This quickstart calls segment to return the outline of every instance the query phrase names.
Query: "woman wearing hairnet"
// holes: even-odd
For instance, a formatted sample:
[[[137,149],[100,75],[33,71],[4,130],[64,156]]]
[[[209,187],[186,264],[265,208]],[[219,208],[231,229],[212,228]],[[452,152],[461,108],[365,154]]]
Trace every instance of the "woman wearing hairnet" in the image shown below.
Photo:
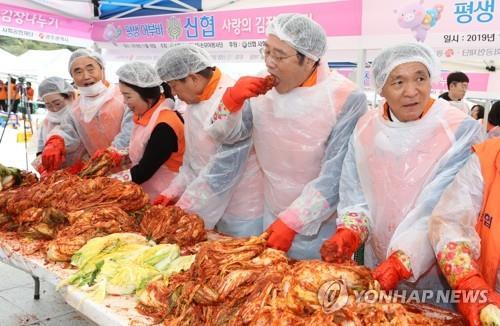
[[[134,127],[131,137],[128,151],[132,166],[129,170],[122,171],[116,176],[123,180],[130,180],[141,185],[152,201],[173,179],[177,175],[182,162],[184,151],[184,127],[181,115],[173,110],[174,102],[169,86],[163,83],[152,66],[141,62],[133,62],[122,66],[116,72],[119,79],[119,87],[127,106],[134,114]]]
[[[155,203],[167,205],[177,202],[177,206],[196,213],[202,217],[208,229],[216,228],[219,232],[234,236],[259,235],[262,231],[263,190],[262,181],[262,172],[257,162],[252,142],[248,140],[227,146],[222,145],[207,132],[211,117],[216,111],[221,98],[227,87],[233,85],[234,81],[213,65],[210,55],[204,50],[194,45],[188,44],[170,48],[157,62],[156,67],[161,79],[170,85],[174,94],[186,104],[185,115],[185,135],[186,147],[183,164],[180,169],[179,174],[157,199]]]
[[[116,165],[120,164],[128,146],[133,123],[131,111],[126,109],[118,87],[109,84],[105,77],[104,63],[100,55],[85,49],[78,49],[71,55],[68,66],[69,72],[78,88],[80,96],[62,123],[51,131],[42,153],[42,164],[48,172],[60,169],[67,155],[74,152],[83,144],[87,155],[94,157],[101,155],[105,151],[113,157]]]
[[[386,290],[395,288],[402,280],[401,287],[442,290],[445,285],[440,280],[432,248],[428,239],[428,221],[433,208],[444,190],[471,154],[471,145],[481,141],[481,130],[477,122],[445,101],[430,98],[431,80],[439,78],[440,74],[438,59],[432,50],[421,44],[408,43],[385,49],[373,61],[372,72],[377,90],[386,100],[380,109],[368,112],[359,120],[353,133],[342,171],[340,189],[340,199],[338,208],[337,231],[321,248],[322,259],[331,262],[347,260],[365,242],[364,264],[374,269],[373,275]]]
[[[342,163],[347,149],[348,141],[357,120],[367,109],[366,97],[354,84],[336,72],[330,72],[325,58],[327,38],[321,26],[306,16],[298,14],[280,14],[268,25],[267,37],[262,53],[270,78],[252,77],[242,77],[226,91],[218,110],[214,116],[211,131],[215,136],[229,145],[249,138],[254,142],[258,161],[264,173],[264,227],[269,235],[267,246],[287,252],[291,258],[299,259],[319,258],[319,246],[335,231],[335,213],[338,200],[338,185]],[[276,79],[274,84],[268,85],[269,79]]]
[[[461,298],[458,304],[458,309],[467,319],[470,325],[480,325],[479,319],[480,313],[483,318],[496,314],[498,323],[500,300],[500,227],[497,220],[500,214],[500,138],[494,138],[473,146],[474,151],[463,168],[458,173],[452,183],[447,187],[432,213],[429,223],[429,237],[437,257],[438,264],[452,288],[463,291],[484,290],[486,300],[467,302],[465,298]],[[489,303],[493,305],[481,312]]]
[[[39,97],[43,100],[48,111],[46,118],[42,122],[38,132],[37,145],[37,158],[34,162],[33,165],[38,172],[42,173],[44,170],[42,164],[40,155],[48,138],[48,135],[53,128],[60,125],[64,118],[68,115],[73,103],[75,94],[72,86],[66,81],[59,77],[49,77],[41,82],[38,88]],[[80,150],[74,152],[68,156],[62,167],[67,167],[78,161],[84,150],[80,145]]]

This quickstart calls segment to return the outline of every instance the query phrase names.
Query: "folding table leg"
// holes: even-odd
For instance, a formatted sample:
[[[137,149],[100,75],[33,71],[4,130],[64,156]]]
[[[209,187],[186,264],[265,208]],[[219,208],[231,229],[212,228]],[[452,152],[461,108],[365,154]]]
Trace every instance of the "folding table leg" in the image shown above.
[[[34,298],[35,300],[39,300],[40,296],[40,281],[39,277],[35,276],[32,275],[33,278],[35,283],[34,286]]]

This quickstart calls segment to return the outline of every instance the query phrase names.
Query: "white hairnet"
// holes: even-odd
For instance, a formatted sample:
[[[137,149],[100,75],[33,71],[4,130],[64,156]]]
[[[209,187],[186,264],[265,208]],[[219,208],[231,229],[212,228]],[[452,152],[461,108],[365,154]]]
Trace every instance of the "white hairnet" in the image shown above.
[[[102,57],[99,53],[92,51],[88,49],[79,49],[75,51],[74,51],[70,57],[68,65],[68,70],[71,75],[71,67],[75,60],[81,57],[89,57],[93,59],[103,68],[104,68],[104,62]]]
[[[38,88],[39,97],[43,98],[45,96],[52,94],[68,94],[74,91],[74,88],[67,81],[62,78],[55,76],[44,79],[41,83]]]
[[[163,81],[168,81],[181,79],[186,77],[190,74],[196,73],[206,68],[214,65],[211,57],[206,50],[192,44],[186,44],[173,47],[167,50],[165,54],[158,60],[155,67],[160,77]]]
[[[276,16],[267,27],[267,35],[272,34],[276,36],[280,39],[288,43],[300,53],[316,61],[320,59],[326,52],[327,38],[324,29],[317,23],[305,15],[299,14],[292,14],[288,13]]]
[[[411,62],[418,62],[424,64],[428,69],[431,79],[435,82],[440,76],[440,65],[439,60],[433,50],[425,45],[420,43],[405,43],[396,46],[384,49],[373,61],[371,70],[373,81],[378,92],[380,93],[390,74],[398,65]]]
[[[158,86],[162,84],[162,80],[161,80],[153,66],[146,63],[140,62],[134,62],[123,65],[119,68],[116,73],[120,81],[133,85],[144,88],[148,88]]]

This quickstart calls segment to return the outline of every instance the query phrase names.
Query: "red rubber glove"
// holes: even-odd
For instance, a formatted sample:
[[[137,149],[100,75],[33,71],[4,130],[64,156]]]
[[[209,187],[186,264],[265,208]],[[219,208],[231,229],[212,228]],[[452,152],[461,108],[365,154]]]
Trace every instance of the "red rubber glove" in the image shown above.
[[[42,161],[41,152],[32,163],[32,165],[35,169],[35,170],[41,174],[45,172],[45,167],[44,169]]]
[[[77,174],[85,167],[85,165],[82,160],[79,159],[72,165],[65,170],[68,172],[68,173],[76,175]]]
[[[109,148],[105,148],[107,149],[101,149],[96,151],[92,157],[91,160],[95,160],[104,155],[108,155],[112,158],[114,166],[115,167],[119,166],[121,163],[122,159],[122,155],[119,153]]]
[[[286,252],[291,248],[296,232],[290,228],[279,218],[265,231],[269,233],[269,237],[267,241],[267,246],[276,249]]]
[[[330,238],[324,242],[320,250],[321,256],[323,260],[327,262],[342,263],[346,261],[349,261],[355,252],[359,247],[361,243],[361,239],[358,233],[348,228],[339,228],[335,234]]]
[[[465,294],[465,297],[461,297],[457,307],[459,311],[468,321],[471,326],[481,326],[480,317],[480,313],[483,308],[489,304],[493,304],[500,308],[500,295],[490,288],[483,278],[479,274],[475,274],[459,282],[456,289],[462,291],[487,290],[486,301],[482,295],[477,295],[475,293]],[[475,303],[473,300],[474,298],[478,299]]]
[[[170,196],[165,196],[160,194],[154,199],[153,204],[154,205],[161,205],[165,206],[165,207],[174,205],[176,201],[175,198],[169,197]]]
[[[411,272],[405,267],[397,257],[394,252],[392,255],[378,266],[375,269],[372,273],[373,277],[380,283],[382,289],[387,291],[395,288],[401,280],[407,279],[411,276]]]
[[[65,159],[65,147],[64,140],[61,136],[54,135],[49,138],[45,144],[44,148],[42,152],[42,164],[44,168],[47,172],[51,172],[60,169]]]
[[[242,77],[237,81],[233,87],[229,87],[225,92],[222,98],[224,105],[229,111],[234,112],[238,111],[243,105],[245,101],[249,98],[255,97],[265,93],[269,90],[268,83],[265,78],[246,76],[248,77]]]

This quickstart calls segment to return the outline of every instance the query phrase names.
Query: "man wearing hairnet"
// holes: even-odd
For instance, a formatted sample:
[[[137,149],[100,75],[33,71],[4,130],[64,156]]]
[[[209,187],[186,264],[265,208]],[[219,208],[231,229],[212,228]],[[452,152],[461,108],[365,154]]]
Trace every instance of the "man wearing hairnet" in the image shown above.
[[[48,111],[46,118],[42,122],[38,132],[37,147],[37,158],[33,163],[33,165],[38,172],[42,173],[44,170],[42,164],[40,155],[42,152],[47,141],[49,133],[57,126],[59,126],[63,120],[70,112],[75,96],[73,87],[66,81],[59,77],[49,77],[41,82],[38,88],[39,97],[43,100]],[[62,167],[68,167],[78,161],[84,150],[83,146],[79,146],[78,150],[71,153],[67,158]]]
[[[131,131],[133,127],[132,118],[132,112],[126,108],[121,94],[118,88],[106,81],[104,62],[99,54],[85,49],[79,49],[71,55],[68,66],[69,72],[78,88],[80,96],[61,125],[53,129],[50,133],[42,154],[42,164],[48,172],[60,169],[67,155],[77,150],[80,144],[83,145],[88,155],[95,157],[106,151],[113,157],[116,165],[120,163],[128,145]]]
[[[281,14],[274,18],[267,28],[267,38],[262,52],[270,77],[242,77],[225,94],[213,121],[211,132],[226,143],[234,143],[250,137],[253,141],[259,163],[264,171],[264,227],[269,234],[267,246],[287,252],[290,257],[297,259],[319,258],[319,247],[335,229],[335,213],[338,200],[338,186],[342,163],[346,152],[348,141],[357,120],[368,109],[365,96],[354,84],[336,72],[330,72],[325,57],[327,40],[323,28],[308,17],[298,14]]]
[[[248,139],[237,143],[225,146],[212,137],[207,131],[210,119],[216,111],[224,91],[235,82],[215,67],[209,54],[204,50],[194,45],[188,44],[171,48],[160,58],[156,65],[159,76],[170,85],[173,93],[186,104],[184,117],[185,121],[185,153],[182,165],[177,176],[155,201],[158,204],[170,205],[177,202],[177,206],[196,213],[202,217],[208,229],[216,228],[219,232],[234,236],[244,236],[257,235],[262,232],[263,190],[263,176],[257,161],[252,141]]]
[[[466,297],[460,298],[458,309],[467,319],[470,325],[480,325],[480,319],[487,325],[498,325],[500,313],[500,226],[497,219],[500,213],[500,138],[494,138],[473,146],[474,154],[470,156],[464,167],[460,170],[451,184],[447,187],[433,211],[429,224],[429,238],[436,254],[438,264],[451,287],[460,291],[482,291],[484,297],[480,300],[467,301]],[[491,320],[496,315],[496,324]]]
[[[453,177],[471,154],[471,145],[481,140],[481,133],[479,124],[461,111],[457,110],[444,100],[435,100],[430,97],[432,79],[440,78],[439,62],[433,51],[424,45],[408,43],[383,50],[373,61],[372,72],[377,91],[386,99],[380,109],[367,112],[358,122],[352,136],[342,170],[340,185],[340,199],[338,207],[337,231],[320,249],[324,261],[339,262],[350,259],[353,253],[365,242],[364,263],[371,268],[376,267],[373,274],[384,290],[393,289],[402,281],[401,287],[442,290],[445,285],[439,276],[432,248],[428,239],[428,222],[432,210],[446,186],[452,181]]]

